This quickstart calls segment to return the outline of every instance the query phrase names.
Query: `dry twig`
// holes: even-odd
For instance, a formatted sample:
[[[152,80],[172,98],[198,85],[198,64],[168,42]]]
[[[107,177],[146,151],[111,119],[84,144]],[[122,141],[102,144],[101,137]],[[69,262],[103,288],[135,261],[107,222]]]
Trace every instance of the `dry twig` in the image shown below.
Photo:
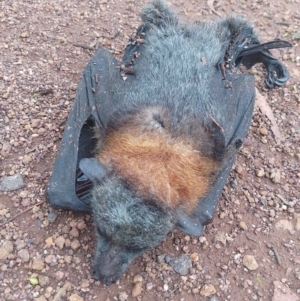
[[[39,206],[46,202],[47,201],[42,201],[27,208],[26,210],[22,211],[11,218],[5,222],[1,224],[0,223],[0,227],[1,227],[9,223],[21,215],[29,211],[35,207],[35,206]]]

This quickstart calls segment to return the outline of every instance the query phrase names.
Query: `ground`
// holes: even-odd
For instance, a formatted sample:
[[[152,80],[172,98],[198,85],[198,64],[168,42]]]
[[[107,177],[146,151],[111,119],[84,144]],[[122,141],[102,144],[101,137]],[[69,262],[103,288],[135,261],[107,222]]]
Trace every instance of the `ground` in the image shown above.
[[[146,1],[116,0],[71,1],[67,0],[38,0],[26,1],[0,0],[0,180],[6,176],[21,174],[25,183],[24,188],[11,192],[0,192],[0,292],[0,300],[36,300],[40,301],[79,300],[125,300],[128,294],[127,300],[211,300],[273,300],[300,300],[300,145],[299,141],[300,129],[299,117],[300,99],[300,48],[299,44],[300,28],[300,5],[298,0],[216,1],[169,1],[174,9],[186,20],[211,20],[233,13],[246,17],[255,27],[262,41],[278,38],[285,39],[293,44],[293,48],[273,51],[274,55],[284,62],[292,75],[286,86],[269,91],[263,87],[264,71],[261,66],[251,69],[256,79],[258,105],[255,110],[251,127],[228,180],[212,223],[207,226],[202,238],[191,237],[174,230],[161,245],[138,258],[118,283],[108,287],[91,279],[91,263],[94,250],[94,238],[92,221],[89,215],[64,211],[53,211],[45,201],[44,194],[58,149],[65,121],[72,105],[82,70],[98,47],[106,47],[119,59],[128,40],[140,22],[138,14]],[[172,257],[186,253],[194,263],[187,276],[180,276],[163,260],[165,255]],[[273,121],[267,107],[268,102],[275,117]],[[132,297],[133,286],[138,297]]]

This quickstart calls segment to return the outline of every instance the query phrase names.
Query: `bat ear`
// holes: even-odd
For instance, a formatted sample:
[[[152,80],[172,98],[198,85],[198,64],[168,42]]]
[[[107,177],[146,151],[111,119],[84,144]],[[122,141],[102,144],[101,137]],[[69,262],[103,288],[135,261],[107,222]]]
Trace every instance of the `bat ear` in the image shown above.
[[[94,183],[100,182],[106,174],[106,171],[104,166],[95,158],[82,158],[79,163],[79,167],[86,177],[88,177],[88,179]]]

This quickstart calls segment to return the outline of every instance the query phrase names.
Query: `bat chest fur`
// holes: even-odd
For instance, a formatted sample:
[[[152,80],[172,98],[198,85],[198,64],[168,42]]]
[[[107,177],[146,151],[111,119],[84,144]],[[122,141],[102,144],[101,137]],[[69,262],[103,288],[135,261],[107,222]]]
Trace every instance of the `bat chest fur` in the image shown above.
[[[185,137],[172,137],[170,131],[164,127],[164,122],[154,114],[151,121],[147,116],[134,118],[116,129],[108,131],[103,143],[98,147],[99,151],[97,157],[101,163],[121,177],[134,192],[146,201],[151,199],[173,208],[184,206],[188,211],[193,209],[197,204],[199,198],[205,195],[210,186],[217,163],[210,158],[202,156],[200,152],[195,148],[192,140]]]

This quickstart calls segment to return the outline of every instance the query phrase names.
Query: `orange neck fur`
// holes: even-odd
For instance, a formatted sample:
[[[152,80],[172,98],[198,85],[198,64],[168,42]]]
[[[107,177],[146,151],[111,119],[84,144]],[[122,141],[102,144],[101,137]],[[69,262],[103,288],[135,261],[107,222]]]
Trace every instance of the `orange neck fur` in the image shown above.
[[[182,205],[189,211],[195,207],[200,197],[204,196],[209,188],[216,163],[211,159],[206,157],[202,157],[200,153],[193,149],[192,143],[186,139],[178,138],[171,138],[169,134],[165,132],[145,131],[143,132],[130,126],[126,125],[121,129],[109,132],[105,140],[104,145],[100,146],[100,150],[98,156],[99,161],[107,167],[114,170],[135,190],[138,195],[146,200],[152,198],[172,208],[177,208]]]

